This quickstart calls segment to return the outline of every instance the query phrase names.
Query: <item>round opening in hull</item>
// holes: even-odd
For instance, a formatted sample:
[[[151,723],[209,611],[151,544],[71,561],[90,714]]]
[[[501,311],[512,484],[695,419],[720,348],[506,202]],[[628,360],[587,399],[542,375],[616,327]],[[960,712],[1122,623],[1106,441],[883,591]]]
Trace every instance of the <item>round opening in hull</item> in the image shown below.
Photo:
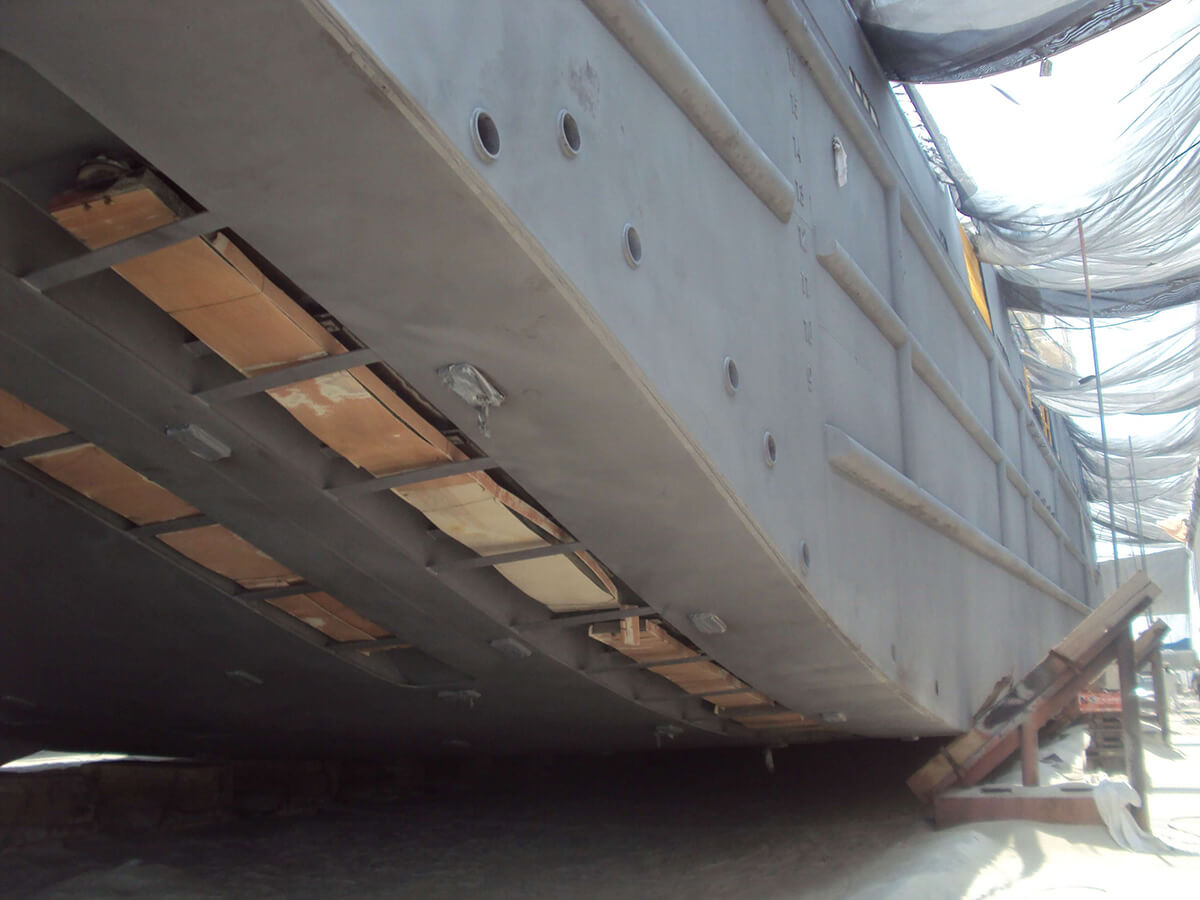
[[[471,129],[472,141],[478,155],[486,162],[494,161],[500,154],[500,137],[498,128],[493,118],[484,109],[478,108],[472,112],[471,121]]]
[[[623,233],[623,250],[627,263],[633,268],[639,267],[642,258],[642,246],[637,229],[631,224],[626,224]]]
[[[560,146],[565,156],[572,159],[579,154],[582,146],[582,139],[578,124],[572,114],[564,109],[558,113],[558,133]]]

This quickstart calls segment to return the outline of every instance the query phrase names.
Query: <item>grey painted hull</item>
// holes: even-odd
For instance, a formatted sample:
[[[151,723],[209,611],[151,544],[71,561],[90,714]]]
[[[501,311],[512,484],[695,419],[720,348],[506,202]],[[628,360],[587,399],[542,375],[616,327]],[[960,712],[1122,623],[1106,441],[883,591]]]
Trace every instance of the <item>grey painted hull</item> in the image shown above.
[[[845,12],[780,2],[729,4],[698,17],[687,2],[652,2],[660,26],[705,82],[647,69],[634,54],[654,37],[616,14],[640,4],[329,1],[99,7],[85,2],[1,5],[12,121],[39,122],[4,152],[5,177],[26,195],[98,140],[115,137],[161,171],[343,323],[468,434],[476,415],[441,384],[438,367],[465,359],[491,373],[510,395],[478,444],[680,635],[780,706],[837,725],[819,736],[905,736],[959,732],[999,676],[1024,671],[1082,616],[1095,591],[1075,483],[1047,451],[1004,360],[1017,357],[970,309],[954,220]],[[38,299],[6,280],[0,387],[22,395],[321,585],[331,584],[482,694],[471,708],[384,683],[110,534],[71,505],[5,474],[6,560],[22,608],[3,654],[9,738],[154,752],[393,753],[408,749],[653,746],[657,725],[676,723],[680,745],[764,741],[648,672],[614,671],[585,630],[544,624],[545,613],[489,571],[432,575],[424,526],[378,499],[355,508],[322,493],[328,458],[288,440],[287,424],[249,402],[211,411],[189,405],[192,371],[153,322],[87,300],[113,288],[100,276]],[[161,440],[161,423],[184,413],[230,439],[235,455],[218,479]],[[15,276],[73,252],[49,238],[5,248]],[[482,107],[499,126],[500,154],[486,161],[472,143],[471,112]],[[708,88],[742,130],[721,133],[720,109],[688,106],[688,90]],[[564,108],[579,124],[579,155],[564,154],[557,128]],[[721,636],[697,633],[687,615],[714,611],[730,626]],[[530,659],[505,659],[488,645],[508,635],[532,647]],[[622,254],[624,226],[635,225],[643,250],[636,268]],[[259,672],[258,688],[231,687],[226,671]],[[846,184],[838,185],[832,138],[846,149]],[[739,390],[724,389],[725,358],[737,363]],[[779,202],[777,173],[793,194],[789,209]],[[763,459],[766,431],[776,442],[774,465]],[[871,104],[855,100],[848,67]],[[38,551],[63,546],[61,564]]]

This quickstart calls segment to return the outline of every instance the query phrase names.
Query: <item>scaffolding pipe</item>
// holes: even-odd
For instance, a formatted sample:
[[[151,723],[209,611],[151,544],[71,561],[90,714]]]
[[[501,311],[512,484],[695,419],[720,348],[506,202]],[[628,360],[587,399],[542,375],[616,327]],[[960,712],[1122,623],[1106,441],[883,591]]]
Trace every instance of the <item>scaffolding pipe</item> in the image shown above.
[[[1146,568],[1146,559],[1145,542],[1137,481],[1136,470],[1132,437],[1128,437],[1129,458],[1131,485],[1135,512],[1135,519],[1139,543],[1140,556],[1143,572]]]
[[[1077,224],[1087,304],[1097,398],[1105,477],[1110,533],[1112,544],[1115,583],[1120,585],[1120,567],[1117,544],[1110,466],[1103,402],[1101,379],[1094,319],[1094,313],[1088,268],[1082,219],[1077,217]]]

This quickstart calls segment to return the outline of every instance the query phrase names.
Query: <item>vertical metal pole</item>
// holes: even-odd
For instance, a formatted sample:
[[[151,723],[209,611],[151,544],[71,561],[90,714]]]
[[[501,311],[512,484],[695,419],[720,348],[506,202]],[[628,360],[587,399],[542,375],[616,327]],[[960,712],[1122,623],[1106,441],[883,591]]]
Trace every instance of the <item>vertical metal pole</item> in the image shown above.
[[[1083,227],[1081,218],[1077,218],[1077,225],[1086,295],[1098,407],[1107,496],[1107,503],[1113,554],[1115,584],[1120,586],[1120,571],[1115,524],[1110,465],[1104,412],[1100,369],[1095,329],[1093,305],[1087,261]]]
[[[1162,739],[1165,745],[1170,746],[1171,742],[1171,734],[1169,720],[1169,700],[1166,689],[1161,648],[1154,650],[1150,660],[1154,691],[1156,716],[1160,729]]]
[[[1142,570],[1146,570],[1146,557],[1142,515],[1141,514],[1139,493],[1138,489],[1132,437],[1129,436],[1128,441],[1131,484],[1135,509],[1135,518],[1138,535]]]
[[[1148,802],[1140,717],[1136,688],[1136,671],[1130,621],[1125,621],[1120,627],[1120,632],[1116,642],[1118,669],[1122,707],[1122,719],[1126,769],[1130,785],[1141,799],[1141,807],[1133,811],[1135,820],[1144,829],[1149,829]]]

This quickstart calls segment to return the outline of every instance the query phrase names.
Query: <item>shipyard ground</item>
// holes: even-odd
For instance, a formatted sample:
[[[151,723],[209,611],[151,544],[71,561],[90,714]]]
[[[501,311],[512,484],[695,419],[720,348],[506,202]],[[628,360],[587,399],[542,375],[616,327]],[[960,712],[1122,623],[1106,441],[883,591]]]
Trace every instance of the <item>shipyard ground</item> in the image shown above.
[[[887,741],[791,748],[775,752],[776,774],[770,775],[756,753],[670,753],[592,758],[530,758],[481,764],[465,759],[427,767],[414,787],[392,800],[349,795],[315,813],[250,817],[183,831],[110,829],[36,840],[0,853],[0,894],[32,897],[604,897],[623,898],[886,897],[1171,896],[1200,887],[1200,858],[1121,852],[1101,828],[999,823],[934,831],[923,808],[906,790],[903,779],[929,754],[933,744]],[[1188,697],[1174,715],[1174,751],[1147,734],[1148,766],[1156,788],[1151,807],[1157,833],[1173,841],[1200,841],[1200,705]]]

